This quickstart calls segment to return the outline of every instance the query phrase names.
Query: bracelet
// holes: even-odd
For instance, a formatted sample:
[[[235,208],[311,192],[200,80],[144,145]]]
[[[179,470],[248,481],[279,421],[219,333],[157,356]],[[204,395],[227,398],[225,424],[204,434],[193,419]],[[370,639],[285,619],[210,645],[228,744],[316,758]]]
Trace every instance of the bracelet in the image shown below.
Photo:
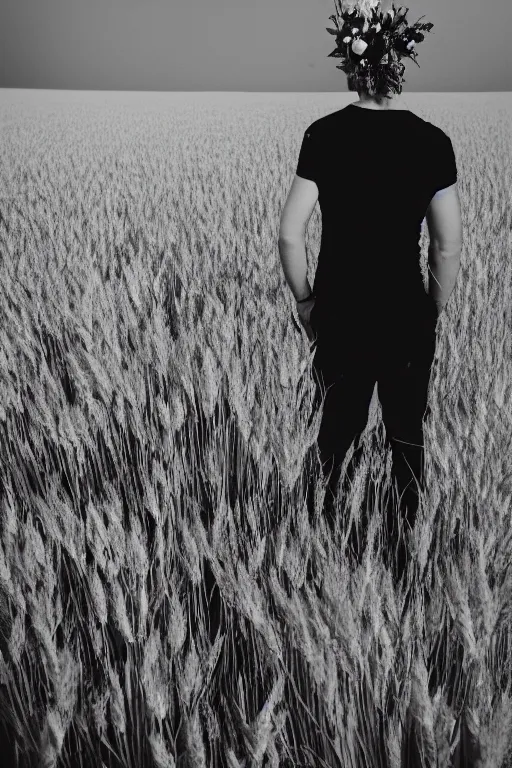
[[[295,302],[298,304],[304,303],[308,301],[312,298],[316,298],[314,293],[312,292],[311,291],[310,295],[303,299]]]

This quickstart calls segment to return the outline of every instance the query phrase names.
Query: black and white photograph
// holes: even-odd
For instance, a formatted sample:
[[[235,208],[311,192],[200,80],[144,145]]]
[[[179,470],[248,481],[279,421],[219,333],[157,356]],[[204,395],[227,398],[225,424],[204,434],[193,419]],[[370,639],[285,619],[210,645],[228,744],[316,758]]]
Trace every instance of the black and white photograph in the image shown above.
[[[509,0],[415,0],[408,6],[376,0],[3,0],[0,20],[0,768],[512,768],[512,5]]]

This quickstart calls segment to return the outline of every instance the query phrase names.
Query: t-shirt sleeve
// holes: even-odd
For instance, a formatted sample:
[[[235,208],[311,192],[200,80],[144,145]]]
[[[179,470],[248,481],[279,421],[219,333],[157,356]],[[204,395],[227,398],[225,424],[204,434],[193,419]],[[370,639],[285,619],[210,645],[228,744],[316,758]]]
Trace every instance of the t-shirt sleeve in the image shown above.
[[[439,141],[436,147],[433,166],[434,170],[433,188],[432,195],[440,190],[455,184],[457,180],[457,169],[456,160],[451,139],[442,131],[440,130]]]
[[[308,128],[305,132],[302,141],[296,170],[296,174],[301,177],[316,182],[318,169],[315,148],[315,141],[313,132],[311,128]]]

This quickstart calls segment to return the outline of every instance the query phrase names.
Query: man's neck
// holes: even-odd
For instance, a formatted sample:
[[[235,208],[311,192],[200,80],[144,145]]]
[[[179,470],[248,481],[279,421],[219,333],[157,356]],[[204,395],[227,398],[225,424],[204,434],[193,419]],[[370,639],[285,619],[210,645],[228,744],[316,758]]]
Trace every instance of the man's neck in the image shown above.
[[[354,102],[354,104],[361,108],[370,109],[381,110],[383,111],[399,109],[399,110],[408,109],[402,100],[402,99],[394,97],[390,98],[387,98],[380,104],[375,100],[360,94],[358,102]]]

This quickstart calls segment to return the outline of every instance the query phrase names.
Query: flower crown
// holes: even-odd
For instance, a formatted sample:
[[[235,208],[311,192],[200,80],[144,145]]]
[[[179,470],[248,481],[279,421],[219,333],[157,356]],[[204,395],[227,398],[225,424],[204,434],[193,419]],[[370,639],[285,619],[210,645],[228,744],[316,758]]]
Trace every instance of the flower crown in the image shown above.
[[[336,14],[328,17],[337,25],[337,29],[326,28],[329,33],[336,36],[337,48],[327,56],[340,58],[342,62],[336,67],[348,74],[360,69],[364,72],[367,65],[379,66],[398,61],[405,57],[413,59],[418,66],[414,49],[416,44],[425,40],[422,31],[430,32],[434,25],[431,23],[419,24],[420,18],[413,26],[408,26],[406,16],[409,9],[402,7],[396,8],[394,4],[384,13],[379,8],[380,0],[364,0],[348,3],[341,0],[335,0]]]

